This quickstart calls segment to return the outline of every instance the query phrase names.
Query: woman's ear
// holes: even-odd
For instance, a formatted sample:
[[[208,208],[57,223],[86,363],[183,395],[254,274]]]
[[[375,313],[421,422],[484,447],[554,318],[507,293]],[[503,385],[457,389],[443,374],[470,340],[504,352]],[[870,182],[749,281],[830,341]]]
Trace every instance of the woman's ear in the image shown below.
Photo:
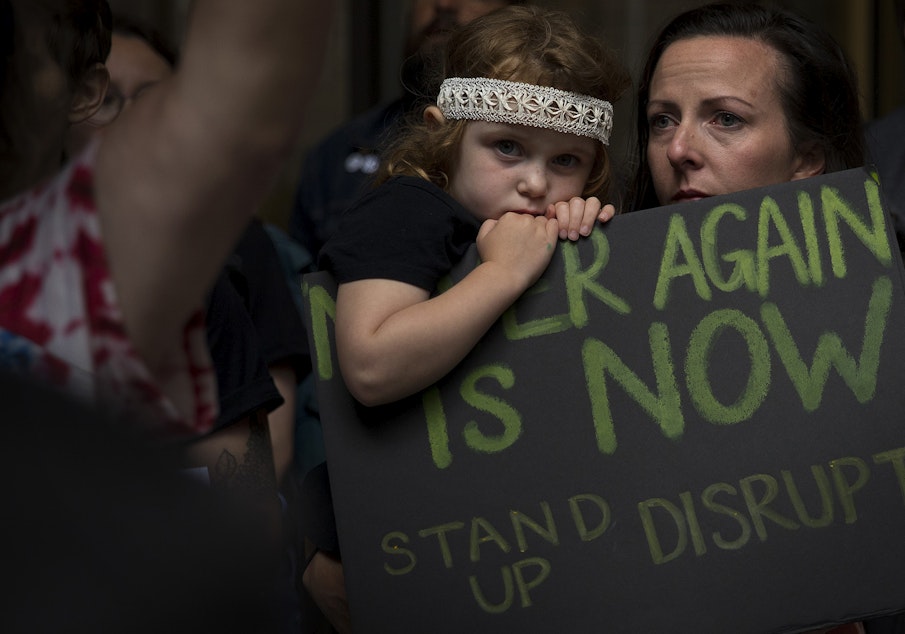
[[[444,116],[439,108],[434,105],[432,105],[425,108],[423,116],[425,123],[430,126],[440,125],[446,121]]]
[[[811,141],[802,144],[799,148],[793,173],[790,180],[798,180],[824,173],[826,166],[826,160],[825,151],[822,145],[816,141]]]
[[[97,63],[85,73],[73,96],[69,112],[69,123],[73,125],[86,120],[95,114],[103,103],[109,82],[109,73],[103,64]]]

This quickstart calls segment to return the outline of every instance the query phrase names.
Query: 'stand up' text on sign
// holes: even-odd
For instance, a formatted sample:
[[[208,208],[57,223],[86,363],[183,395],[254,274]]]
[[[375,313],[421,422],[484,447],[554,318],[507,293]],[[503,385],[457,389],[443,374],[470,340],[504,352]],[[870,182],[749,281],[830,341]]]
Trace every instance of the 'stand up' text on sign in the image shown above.
[[[332,342],[334,283],[324,273],[306,277],[308,314],[337,520],[353,619],[357,632],[554,632],[758,632],[791,631],[905,608],[905,314],[900,254],[893,247],[877,184],[864,170],[853,170],[806,181],[621,216],[576,245],[561,243],[544,278],[506,313],[468,358],[440,383],[396,405],[368,410],[357,405],[344,388]],[[474,265],[473,257],[452,273],[451,284]]]

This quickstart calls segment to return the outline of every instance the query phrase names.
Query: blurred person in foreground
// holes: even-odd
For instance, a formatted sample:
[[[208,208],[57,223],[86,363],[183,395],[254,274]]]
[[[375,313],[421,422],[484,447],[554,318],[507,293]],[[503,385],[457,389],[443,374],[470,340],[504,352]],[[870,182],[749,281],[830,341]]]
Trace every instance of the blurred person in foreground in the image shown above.
[[[94,118],[103,106],[109,82],[104,61],[110,49],[112,16],[105,0],[0,0],[0,264],[0,365],[45,385],[52,385],[113,417],[117,426],[138,432],[141,441],[162,451],[207,434],[213,427],[218,414],[216,385],[207,346],[201,308],[219,270],[295,144],[309,90],[318,71],[329,4],[293,0],[198,0],[193,6],[184,55],[177,72],[151,90],[98,139],[76,154],[66,150],[69,128]],[[254,500],[243,485],[264,471],[260,463],[218,453],[205,465],[238,475],[230,501],[242,506]],[[73,480],[100,466],[97,456],[70,445],[76,460]],[[216,540],[219,560],[227,562],[255,546]],[[22,422],[46,425],[50,443],[59,420],[42,416]],[[127,506],[141,493],[125,488],[109,498]],[[59,530],[64,535],[74,517],[66,507]],[[54,576],[68,563],[51,555],[48,560],[61,567],[47,573]],[[92,513],[74,504],[73,513]],[[147,510],[157,520],[158,505]],[[276,499],[268,500],[278,514]]]
[[[109,79],[104,62],[110,47],[111,15],[104,0],[1,0],[0,11],[3,53],[0,134],[0,295],[0,358],[3,364],[58,384],[92,401],[101,401],[142,420],[156,436],[171,439],[193,438],[209,430],[217,414],[216,392],[199,309],[217,274],[294,144],[310,84],[318,67],[325,10],[320,3],[268,0],[250,5],[240,0],[199,0],[194,6],[184,57],[178,71],[129,109],[104,136],[73,157],[66,154],[66,137],[71,125],[93,118],[103,104]],[[300,24],[311,32],[299,37]]]

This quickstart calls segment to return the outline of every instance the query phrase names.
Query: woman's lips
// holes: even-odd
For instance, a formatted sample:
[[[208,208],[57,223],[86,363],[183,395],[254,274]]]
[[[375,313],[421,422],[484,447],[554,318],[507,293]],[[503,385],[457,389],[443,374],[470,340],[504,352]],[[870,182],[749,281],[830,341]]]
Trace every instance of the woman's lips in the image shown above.
[[[703,199],[709,197],[709,194],[697,190],[689,189],[684,189],[679,191],[671,198],[671,202],[685,202]]]

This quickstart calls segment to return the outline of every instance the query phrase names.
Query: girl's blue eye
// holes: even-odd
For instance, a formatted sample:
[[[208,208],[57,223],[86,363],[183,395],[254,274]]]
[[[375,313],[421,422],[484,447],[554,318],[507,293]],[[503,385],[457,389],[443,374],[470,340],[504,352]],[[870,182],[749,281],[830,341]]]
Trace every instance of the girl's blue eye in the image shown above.
[[[578,158],[573,155],[565,154],[558,156],[554,158],[553,163],[558,166],[565,167],[570,167],[575,166],[578,162]]]
[[[514,141],[508,140],[500,140],[496,142],[496,147],[499,152],[503,154],[508,155],[515,154],[518,149],[518,145]]]

